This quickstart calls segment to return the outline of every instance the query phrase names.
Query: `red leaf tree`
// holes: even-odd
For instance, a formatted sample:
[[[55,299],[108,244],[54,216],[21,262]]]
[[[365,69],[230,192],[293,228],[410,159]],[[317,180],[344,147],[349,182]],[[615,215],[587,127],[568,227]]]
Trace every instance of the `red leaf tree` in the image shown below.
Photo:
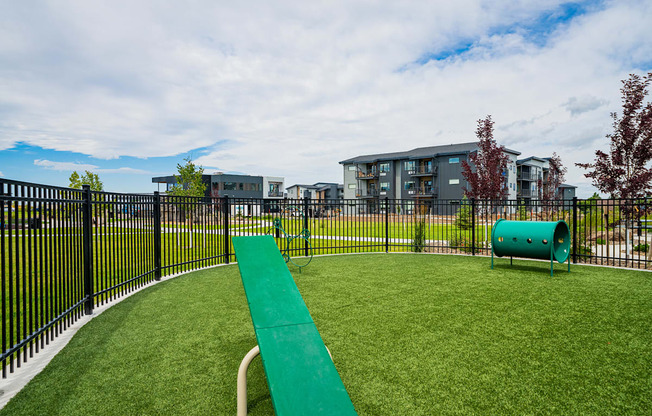
[[[550,201],[560,200],[563,195],[558,191],[560,186],[564,181],[567,168],[563,166],[560,155],[559,157],[554,151],[553,154],[548,160],[549,166],[547,177],[545,181],[541,180],[538,181],[539,197],[541,200]]]
[[[618,198],[639,198],[648,195],[652,189],[652,168],[647,166],[652,159],[652,103],[645,104],[644,101],[648,93],[647,88],[652,80],[652,73],[648,73],[645,77],[630,73],[629,79],[622,81],[623,85],[621,89],[623,106],[623,113],[620,119],[615,111],[612,115],[614,132],[606,136],[611,140],[609,154],[597,149],[595,153],[596,157],[594,163],[577,164],[577,166],[591,170],[584,176],[593,180],[593,185],[602,192]]]
[[[464,194],[469,198],[484,199],[507,199],[508,193],[505,177],[509,157],[505,154],[503,146],[498,146],[493,136],[493,129],[494,123],[491,118],[490,114],[484,119],[478,120],[478,125],[476,131],[476,135],[479,140],[478,145],[479,149],[469,155],[470,164],[465,161],[462,162],[462,175],[468,183],[468,189],[465,185],[463,189]]]

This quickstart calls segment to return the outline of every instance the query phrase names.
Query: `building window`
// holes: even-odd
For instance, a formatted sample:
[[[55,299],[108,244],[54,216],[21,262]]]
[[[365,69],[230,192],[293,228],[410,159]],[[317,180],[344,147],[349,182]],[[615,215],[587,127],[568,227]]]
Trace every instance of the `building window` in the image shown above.
[[[449,164],[455,164],[460,162],[460,161],[459,157],[451,157],[453,158],[449,158]]]
[[[380,182],[380,189],[381,191],[385,191],[389,190],[390,186],[389,182]]]
[[[404,189],[407,190],[414,190],[415,188],[415,181],[406,181],[404,184]]]
[[[348,170],[351,171],[356,171],[356,167],[354,165],[350,165],[349,167],[348,165]]]
[[[239,185],[239,190],[242,191],[244,190],[244,184],[242,183],[237,184]]]
[[[458,185],[460,183],[459,180],[460,179],[449,179],[449,185]]]
[[[404,167],[406,171],[414,171],[415,169],[415,161],[407,161],[405,162],[404,163]]]
[[[356,184],[348,184],[348,189],[356,189]]]
[[[382,172],[389,172],[390,170],[390,163],[386,162],[382,163],[380,163],[379,167],[379,171]]]
[[[236,190],[236,183],[234,182],[224,182],[224,190]]]

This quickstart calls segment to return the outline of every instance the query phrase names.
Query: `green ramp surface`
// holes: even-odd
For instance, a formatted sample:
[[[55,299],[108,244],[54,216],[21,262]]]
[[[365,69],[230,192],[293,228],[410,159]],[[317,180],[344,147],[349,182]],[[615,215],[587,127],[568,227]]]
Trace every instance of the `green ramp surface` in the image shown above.
[[[354,407],[298,289],[272,236],[233,237],[233,244],[268,384],[276,415],[356,415]]]

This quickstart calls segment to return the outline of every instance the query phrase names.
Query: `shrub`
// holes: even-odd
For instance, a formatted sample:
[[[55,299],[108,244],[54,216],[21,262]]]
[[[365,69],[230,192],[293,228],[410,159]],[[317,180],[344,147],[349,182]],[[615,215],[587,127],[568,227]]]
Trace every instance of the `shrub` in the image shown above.
[[[639,252],[647,252],[649,249],[649,245],[647,244],[640,244],[633,247],[633,250]]]
[[[465,195],[462,201],[461,206],[456,215],[454,223],[459,229],[466,230],[472,228],[472,221],[471,214],[472,216],[472,211],[467,198]]]
[[[606,243],[605,239],[601,238],[597,238],[596,240],[596,244],[601,245],[607,244]]]
[[[519,205],[518,212],[518,219],[523,221],[528,219],[528,215],[527,208],[524,201],[521,201]]]
[[[413,252],[422,252],[425,246],[425,239],[426,231],[425,218],[421,218],[415,222],[414,233],[411,248]]]

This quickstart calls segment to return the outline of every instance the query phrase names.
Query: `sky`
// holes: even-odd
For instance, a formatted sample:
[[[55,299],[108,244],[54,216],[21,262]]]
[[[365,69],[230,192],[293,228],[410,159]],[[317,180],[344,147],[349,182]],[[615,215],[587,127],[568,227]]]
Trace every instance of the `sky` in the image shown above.
[[[560,155],[567,169],[566,182],[576,185],[578,197],[589,197],[595,190],[574,163],[592,162],[595,150],[610,148],[606,135],[612,131],[610,112],[621,112],[620,81],[632,73],[643,75],[652,70],[652,1],[461,0],[395,1],[241,1],[191,0],[183,2],[137,1],[3,1],[0,17],[0,178],[65,186],[72,170],[97,172],[108,191],[142,193],[157,190],[150,178],[175,173],[177,164],[189,157],[209,173],[216,171],[285,177],[286,187],[296,183],[342,182],[343,168],[338,162],[361,154],[380,153],[475,140],[476,121],[490,114],[495,122],[495,137],[500,145],[522,152],[522,157]]]

